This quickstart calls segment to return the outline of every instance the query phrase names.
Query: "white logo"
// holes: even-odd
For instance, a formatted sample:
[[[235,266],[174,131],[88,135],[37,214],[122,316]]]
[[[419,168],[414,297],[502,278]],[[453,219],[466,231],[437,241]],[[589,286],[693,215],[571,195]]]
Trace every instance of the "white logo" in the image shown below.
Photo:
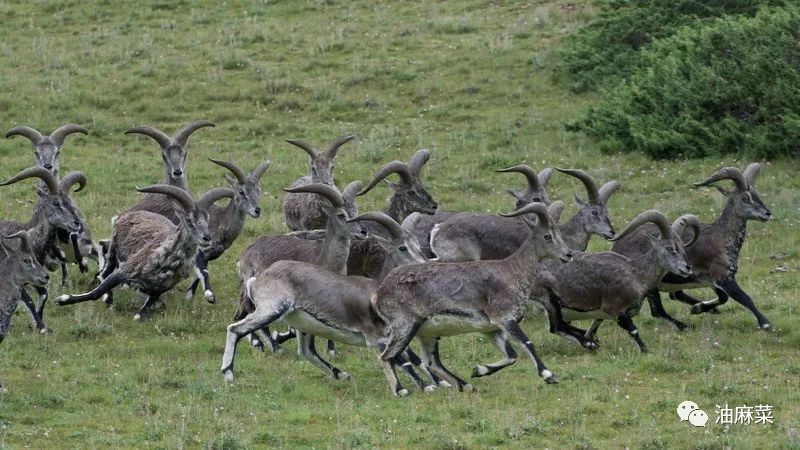
[[[699,409],[698,405],[694,402],[686,400],[682,402],[678,405],[677,412],[681,422],[685,421],[689,421],[690,424],[696,427],[704,427],[708,421],[708,414],[704,411]]]
[[[677,409],[677,413],[679,417],[681,422],[683,421],[687,421],[691,412],[700,408],[698,406],[696,403],[687,400],[680,403]]]
[[[702,410],[696,409],[690,413],[688,420],[693,426],[698,427],[704,427],[708,421],[708,414]]]

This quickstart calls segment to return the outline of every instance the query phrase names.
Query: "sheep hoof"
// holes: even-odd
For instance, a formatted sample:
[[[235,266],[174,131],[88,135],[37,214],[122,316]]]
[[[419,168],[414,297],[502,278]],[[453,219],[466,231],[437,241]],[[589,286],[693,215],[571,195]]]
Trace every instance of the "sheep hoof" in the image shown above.
[[[465,383],[461,388],[462,391],[465,392],[477,392],[477,388],[473,385],[469,383]]]
[[[440,380],[439,382],[439,386],[442,387],[447,388],[451,388],[452,386],[453,385],[444,380]]]
[[[704,313],[701,302],[696,304],[692,305],[691,310],[691,314],[694,315]]]
[[[395,395],[399,397],[404,397],[408,395],[409,395],[409,393],[408,389],[402,388],[395,392]]]
[[[141,314],[137,313],[138,314],[135,314],[133,319],[137,321],[141,319]]]
[[[194,294],[191,289],[188,289],[185,293],[185,299],[188,300],[192,299]]]
[[[212,291],[208,289],[207,288],[204,292],[204,297],[209,303],[214,304],[216,300],[214,295]]]
[[[43,329],[42,327],[39,331],[40,334],[52,334],[52,332],[49,328],[45,327]]]
[[[483,365],[479,365],[475,367],[474,367],[470,376],[473,378],[481,377],[487,375],[489,372],[489,368]]]
[[[351,375],[349,373],[342,371],[341,371],[337,373],[336,377],[337,379],[346,381],[351,379]]]
[[[599,345],[595,342],[590,340],[590,341],[585,342],[583,346],[587,349],[591,350],[595,350],[599,348]]]
[[[765,331],[773,331],[773,326],[768,322],[767,322],[760,325],[760,328]]]
[[[437,386],[435,385],[428,385],[424,387],[423,391],[428,393],[433,392],[434,392],[437,390]]]
[[[223,376],[225,381],[231,383],[229,382],[233,382],[234,378],[234,376],[232,370],[227,370],[223,372]]]
[[[68,294],[66,294],[59,296],[56,301],[58,303],[56,304],[63,305],[64,303],[64,302],[68,301],[70,297]]]
[[[708,312],[712,314],[719,314],[721,313],[719,309],[715,306],[716,307],[711,308]]]
[[[543,377],[545,382],[548,384],[557,384],[558,380],[555,375],[551,372],[546,369],[541,372],[541,376]]]

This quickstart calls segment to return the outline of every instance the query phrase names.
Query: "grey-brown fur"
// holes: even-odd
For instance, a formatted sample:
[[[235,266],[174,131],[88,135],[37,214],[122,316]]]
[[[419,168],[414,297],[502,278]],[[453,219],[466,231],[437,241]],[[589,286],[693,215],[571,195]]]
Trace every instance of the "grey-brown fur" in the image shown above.
[[[159,145],[165,169],[165,176],[160,184],[164,184],[178,187],[191,194],[187,181],[186,170],[187,147],[188,139],[194,132],[203,127],[214,127],[214,124],[206,120],[198,120],[189,123],[179,130],[171,137],[160,130],[152,127],[141,126],[132,128],[126,131],[125,134],[141,134],[152,138]],[[143,196],[138,204],[126,211],[149,211],[166,216],[173,224],[177,224],[183,215],[181,207],[169,196],[158,194],[148,194]]]
[[[692,268],[686,260],[685,246],[690,247],[698,235],[700,224],[698,219],[691,215],[682,216],[671,224],[662,213],[651,209],[638,215],[614,240],[621,239],[647,222],[655,224],[661,235],[651,239],[651,249],[634,260],[613,252],[587,253],[578,253],[573,260],[554,271],[546,286],[554,293],[560,305],[564,320],[597,319],[615,319],[619,326],[626,330],[636,342],[642,352],[648,351],[631,318],[637,313],[647,292],[656,286],[665,273],[673,271],[683,276],[691,276]],[[680,236],[685,226],[692,227],[693,237],[686,245]],[[596,321],[589,332],[590,338],[600,323]]]
[[[538,174],[525,164],[521,164],[496,171],[502,173],[522,173],[528,182],[528,186],[520,191],[506,190],[510,195],[516,199],[516,209],[533,202],[539,202],[549,205],[550,201],[546,191],[546,187],[552,173],[552,168],[545,168]],[[412,230],[419,241],[424,254],[429,258],[437,257],[430,248],[431,234],[435,226],[444,222],[455,216],[472,213],[448,211],[438,211],[430,216],[417,213],[410,214],[402,223],[405,228]]]
[[[538,373],[548,382],[556,382],[554,375],[546,368],[536,354],[533,345],[518,325],[535,282],[535,265],[541,258],[554,257],[568,261],[572,255],[561,238],[557,226],[563,203],[555,202],[549,208],[541,203],[528,204],[510,215],[517,216],[533,213],[538,217],[538,224],[524,217],[528,235],[523,244],[510,256],[501,260],[461,262],[437,262],[425,264],[412,264],[394,269],[383,281],[372,300],[376,312],[387,324],[387,339],[380,358],[392,391],[397,393],[400,388],[394,373],[393,359],[404,349],[415,335],[420,341],[428,368],[437,376],[462,388],[469,387],[465,382],[445,369],[439,360],[435,345],[436,337],[475,332],[492,335],[506,333],[520,341],[536,364]]]
[[[287,193],[284,198],[284,215],[286,224],[292,231],[303,230],[309,230],[325,228],[327,223],[327,208],[325,199],[313,194],[305,193]],[[291,139],[285,141],[305,151],[309,155],[310,174],[299,179],[292,183],[291,188],[295,188],[311,183],[320,183],[336,188],[333,177],[334,160],[341,146],[355,138],[351,135],[338,137],[321,151],[304,141]]]
[[[296,261],[278,261],[256,276],[247,280],[246,286],[248,302],[253,305],[249,314],[229,326],[225,354],[223,358],[222,371],[228,381],[233,379],[233,361],[236,343],[243,336],[261,328],[282,317],[286,317],[299,333],[301,354],[319,367],[328,375],[338,379],[347,379],[350,375],[327,363],[314,350],[313,334],[356,345],[377,346],[378,340],[383,334],[383,323],[373,312],[370,305],[370,297],[378,285],[378,280],[332,272],[318,265]],[[354,221],[375,221],[386,227],[389,238],[379,238],[387,255],[387,264],[406,264],[425,260],[414,237],[390,217],[382,213],[366,213],[349,220]],[[292,318],[304,313],[319,322],[319,328],[305,329],[302,322],[292,322]]]
[[[87,293],[74,295],[62,295],[57,302],[63,305],[98,299],[118,285],[126,283],[148,296],[147,300],[134,318],[138,319],[164,293],[171,289],[191,273],[198,251],[210,245],[211,237],[208,227],[208,212],[195,202],[189,193],[177,187],[168,185],[154,185],[137,191],[141,192],[168,195],[174,198],[185,212],[177,226],[164,216],[148,211],[130,211],[119,216],[114,225],[105,277],[99,286]]]
[[[207,208],[209,215],[209,227],[212,237],[211,245],[205,250],[198,253],[196,265],[197,272],[195,280],[186,292],[187,298],[191,298],[200,284],[205,298],[211,303],[215,303],[215,296],[211,287],[209,274],[207,266],[209,262],[217,259],[229,248],[240,234],[244,226],[245,219],[248,215],[254,218],[260,217],[261,211],[259,204],[261,193],[260,180],[270,165],[270,161],[260,164],[251,174],[245,174],[243,170],[232,162],[210,159],[214,163],[226,168],[233,174],[233,178],[225,176],[231,188],[219,192],[225,192],[224,196],[232,198],[226,207],[219,207],[213,204],[216,198],[206,202],[201,199],[200,204]]]
[[[2,342],[10,326],[11,318],[17,307],[18,303],[22,301],[27,303],[21,294],[26,285],[45,288],[49,279],[49,275],[43,266],[38,262],[31,246],[31,231],[22,230],[0,238],[0,342]],[[29,308],[38,327],[41,321],[31,304]],[[40,330],[48,331],[42,324]]]
[[[400,224],[412,213],[419,213],[425,215],[434,214],[439,206],[428,191],[421,179],[421,169],[430,157],[430,152],[426,148],[415,152],[407,164],[400,161],[392,161],[379,170],[368,185],[358,195],[363,195],[392,174],[396,174],[400,177],[397,183],[387,182],[392,194],[388,197],[388,204],[384,213]],[[348,263],[348,275],[361,275],[373,278],[380,276],[386,256],[382,246],[377,240],[378,236],[389,237],[385,227],[369,221],[365,223],[370,235],[366,240],[353,242]]]
[[[733,181],[734,189],[730,191],[716,187],[728,200],[722,212],[715,222],[702,224],[700,235],[696,244],[687,251],[687,257],[694,270],[694,277],[684,278],[669,274],[660,283],[658,289],[681,301],[691,304],[693,314],[712,311],[731,297],[754,314],[761,329],[771,330],[771,323],[757,308],[752,300],[741,288],[736,280],[740,250],[745,240],[747,220],[768,221],[773,215],[764,203],[753,185],[761,168],[760,164],[752,163],[742,172],[734,167],[725,167],[695,186],[706,186],[725,180]],[[642,229],[613,245],[613,251],[629,256],[636,256],[648,250],[649,242],[647,238],[648,229]],[[658,291],[654,289],[647,295],[653,315],[669,321],[682,330],[687,325],[676,320],[664,311]],[[715,300],[700,302],[682,291],[688,287],[713,287],[718,296]]]

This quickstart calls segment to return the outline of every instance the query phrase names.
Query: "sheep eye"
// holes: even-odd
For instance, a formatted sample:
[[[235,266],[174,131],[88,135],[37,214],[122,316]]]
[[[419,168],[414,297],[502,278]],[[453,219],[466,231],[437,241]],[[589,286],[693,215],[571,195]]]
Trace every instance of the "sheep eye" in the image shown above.
[[[533,202],[541,202],[541,198],[539,197],[533,197]]]
[[[743,196],[742,199],[742,201],[746,203],[750,203],[750,198],[747,196]]]
[[[551,241],[552,239],[552,235],[548,234],[546,234],[545,236],[544,234],[544,239],[548,241]]]
[[[594,216],[599,216],[599,212],[597,211],[591,211],[591,215]]]
[[[22,261],[26,264],[32,264],[32,260],[30,258],[26,258]]]
[[[407,252],[408,250],[406,246],[400,246],[399,249],[402,252]]]

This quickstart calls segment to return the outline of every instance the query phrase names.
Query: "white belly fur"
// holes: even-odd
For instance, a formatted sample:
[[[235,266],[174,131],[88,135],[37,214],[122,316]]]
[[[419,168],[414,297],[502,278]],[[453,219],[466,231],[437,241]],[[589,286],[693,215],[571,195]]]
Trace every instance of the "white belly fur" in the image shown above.
[[[486,318],[466,317],[462,316],[442,315],[437,315],[428,319],[420,328],[417,334],[424,336],[450,336],[475,332],[486,333],[499,330],[499,329]]]
[[[335,328],[329,326],[323,323],[304,311],[300,310],[294,310],[283,317],[282,319],[285,323],[299,331],[338,342],[356,346],[366,347],[366,342],[365,337],[361,334]]]

